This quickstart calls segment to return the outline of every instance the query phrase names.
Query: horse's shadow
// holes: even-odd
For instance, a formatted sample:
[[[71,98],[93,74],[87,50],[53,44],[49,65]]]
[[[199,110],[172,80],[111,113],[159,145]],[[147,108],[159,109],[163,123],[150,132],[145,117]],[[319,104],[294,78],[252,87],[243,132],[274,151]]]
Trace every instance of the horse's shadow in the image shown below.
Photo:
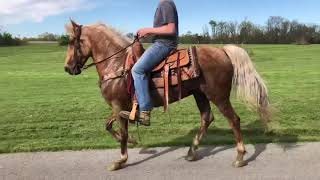
[[[275,143],[279,145],[284,151],[287,151],[297,147],[298,138],[298,134],[280,134],[276,132],[266,132],[259,121],[255,121],[242,127],[242,131],[246,144],[253,144],[254,148],[254,153],[249,156],[245,161],[249,164],[251,162],[256,160],[267,148],[268,143]],[[230,149],[235,148],[234,143],[234,138],[231,129],[226,129],[216,127],[208,129],[208,130],[201,144],[205,146],[197,150],[197,161],[201,160],[201,159],[215,155],[223,151]],[[150,156],[142,160],[132,163],[125,165],[128,166],[134,166],[153,159],[176,150],[180,147],[171,147],[159,152],[157,150],[150,148],[144,148],[140,150],[139,154],[150,154]],[[182,145],[189,144],[185,142],[189,142],[191,146],[192,140],[198,131],[198,128],[194,128],[187,134],[174,139],[164,144],[163,143],[159,144],[152,144],[152,147],[163,146],[169,146],[178,142]],[[225,145],[214,147],[213,144],[217,145],[226,144],[233,144],[231,145]],[[184,158],[183,156],[178,158]]]

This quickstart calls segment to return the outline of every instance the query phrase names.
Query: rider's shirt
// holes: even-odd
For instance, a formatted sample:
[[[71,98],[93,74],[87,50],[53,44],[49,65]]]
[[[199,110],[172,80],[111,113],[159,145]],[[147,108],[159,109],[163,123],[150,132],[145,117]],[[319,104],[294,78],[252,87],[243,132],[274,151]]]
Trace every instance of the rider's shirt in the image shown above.
[[[179,22],[178,19],[178,15],[177,10],[175,4],[172,0],[165,0],[160,2],[156,11],[154,19],[154,27],[160,27],[166,25],[170,23],[175,23],[176,29],[176,34],[172,36],[157,35],[154,37],[154,41],[159,42],[161,42],[169,46],[177,46],[178,42],[179,29],[178,26]]]

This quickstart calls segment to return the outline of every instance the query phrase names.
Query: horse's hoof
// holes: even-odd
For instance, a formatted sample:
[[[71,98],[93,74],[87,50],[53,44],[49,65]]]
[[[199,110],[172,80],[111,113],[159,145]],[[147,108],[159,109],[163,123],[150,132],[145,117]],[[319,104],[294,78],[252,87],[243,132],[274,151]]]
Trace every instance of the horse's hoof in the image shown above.
[[[185,159],[188,161],[193,162],[191,161],[196,161],[197,159],[195,155],[191,156],[188,155]]]
[[[233,161],[233,166],[237,168],[243,167],[247,165],[247,162],[242,160],[241,161],[237,160],[234,162]]]
[[[122,169],[122,163],[118,162],[114,162],[108,169],[110,171],[116,171],[117,170]]]
[[[188,161],[196,161],[197,160],[196,151],[191,147],[188,152],[186,157],[184,158]]]
[[[185,159],[188,161],[196,161],[197,159],[196,153],[191,153],[189,152]]]

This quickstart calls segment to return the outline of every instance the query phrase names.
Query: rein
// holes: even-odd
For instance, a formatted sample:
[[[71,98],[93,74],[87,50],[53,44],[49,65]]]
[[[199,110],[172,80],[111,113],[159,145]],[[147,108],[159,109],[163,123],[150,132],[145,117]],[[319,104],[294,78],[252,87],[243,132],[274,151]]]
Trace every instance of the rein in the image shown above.
[[[126,50],[130,47],[133,46],[134,43],[138,42],[141,38],[140,38],[137,36],[136,35],[134,41],[127,46],[122,49],[118,51],[112,55],[108,57],[97,62],[89,63],[91,64],[85,65],[83,66],[82,70],[85,70],[95,65],[99,64],[112,58],[117,55]]]
[[[75,31],[75,39],[73,43],[75,48],[74,49],[74,54],[77,60],[77,64],[80,68],[80,69],[84,71],[93,66],[101,63],[113,58],[115,58],[115,56],[123,52],[129,48],[130,47],[134,45],[134,43],[139,42],[140,38],[141,39],[145,37],[139,37],[138,35],[134,36],[134,41],[125,47],[108,57],[104,59],[86,65],[82,63],[81,58],[83,58],[83,53],[81,47],[81,37],[80,39],[82,32],[82,25],[80,25]],[[124,69],[111,73],[107,74],[109,75],[104,76],[102,81],[107,81],[111,79],[115,79],[123,76],[126,74],[126,70]]]

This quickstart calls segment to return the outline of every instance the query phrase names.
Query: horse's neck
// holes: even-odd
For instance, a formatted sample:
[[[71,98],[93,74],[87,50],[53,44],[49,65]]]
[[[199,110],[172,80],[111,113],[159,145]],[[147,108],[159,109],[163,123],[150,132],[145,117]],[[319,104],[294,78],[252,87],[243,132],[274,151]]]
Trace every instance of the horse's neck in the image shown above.
[[[97,71],[99,75],[100,79],[101,79],[106,75],[110,74],[115,73],[122,70],[124,68],[125,62],[127,55],[127,51],[124,51],[107,60],[103,62],[96,65]],[[109,46],[105,46],[105,48],[95,55],[94,60],[96,63],[104,59],[113,55],[119,51],[123,47],[119,47],[115,45],[111,45],[111,43]]]

